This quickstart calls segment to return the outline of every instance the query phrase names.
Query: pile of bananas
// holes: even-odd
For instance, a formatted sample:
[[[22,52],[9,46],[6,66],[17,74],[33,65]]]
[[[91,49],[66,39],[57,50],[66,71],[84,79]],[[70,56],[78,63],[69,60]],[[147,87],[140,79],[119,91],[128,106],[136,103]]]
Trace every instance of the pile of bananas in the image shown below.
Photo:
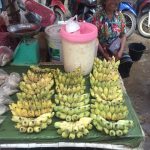
[[[85,135],[87,135],[92,128],[92,124],[91,123],[92,119],[88,117],[84,117],[79,120],[80,121],[74,122],[67,122],[65,121],[61,122],[57,122],[54,124],[55,128],[59,129],[57,131],[58,135],[59,134],[64,138],[68,138],[72,140],[74,140],[76,138],[81,138]]]
[[[90,114],[90,106],[89,104],[90,100],[90,96],[89,94],[85,94],[85,90],[86,86],[84,86],[85,82],[85,80],[82,75],[81,72],[81,70],[79,68],[74,71],[75,72],[67,73],[62,73],[58,68],[56,71],[56,79],[55,77],[56,85],[56,89],[57,93],[55,96],[55,102],[57,105],[54,109],[56,112],[56,117],[65,120],[69,122],[72,121],[76,121],[83,117],[88,117]]]
[[[45,125],[45,129],[48,122],[48,124],[52,121],[49,121],[51,115],[51,117],[52,117],[54,105],[51,100],[52,97],[54,93],[54,90],[52,90],[54,83],[53,75],[48,68],[44,69],[43,69],[39,67],[32,66],[27,72],[27,74],[23,74],[23,79],[20,83],[19,87],[21,91],[22,92],[17,93],[17,95],[18,101],[9,105],[11,111],[13,115],[13,118],[19,118],[21,122],[17,122],[17,126],[20,130],[22,133],[23,131],[29,133],[36,132],[33,127],[37,127],[37,129],[44,129],[44,127],[43,126]],[[42,121],[42,116],[43,117],[44,123],[42,127],[38,126],[38,128],[35,122],[35,120],[39,120],[39,117]],[[28,125],[34,123],[34,125],[32,125],[32,129],[31,130],[31,126]],[[25,125],[24,121],[24,119],[27,124],[27,125]],[[46,121],[45,117],[46,118],[49,117]],[[46,117],[43,116],[47,116],[47,117]],[[20,129],[25,129],[23,130]]]
[[[113,72],[119,77],[119,74],[117,70],[118,62],[114,62],[116,61],[113,58],[112,62],[107,62],[106,60],[102,61],[96,58],[94,64],[93,74],[90,75],[91,88],[90,91],[92,97],[96,99],[92,99],[91,111],[93,115],[94,114],[99,115],[105,118],[106,119],[115,121],[126,118],[128,114],[128,110],[126,106],[124,106],[124,102],[123,93],[119,79],[120,78],[113,79],[99,80],[99,78],[96,78],[95,74],[104,73],[99,71],[101,67],[101,71],[103,71],[104,67],[106,69],[105,73],[107,72],[108,75],[111,74],[111,70]],[[109,71],[109,72],[107,71],[108,69]],[[99,68],[98,66],[99,64]],[[109,68],[110,66],[110,70]]]
[[[133,121],[131,120],[120,120],[116,122],[112,122],[108,121],[102,117],[98,115],[99,116],[95,115],[90,116],[93,118],[93,124],[96,128],[98,131],[105,132],[105,134],[112,136],[122,136],[128,134],[130,127],[131,129],[134,125]]]
[[[102,120],[106,120],[104,121],[104,125],[103,127],[103,121],[102,123],[95,118],[93,118],[93,122],[94,126],[98,129],[99,128],[107,134],[117,135],[119,136],[120,130],[118,134],[118,132],[115,132],[111,131],[115,128],[110,128],[111,132],[111,134],[109,131],[106,125],[108,124],[113,125],[111,124],[115,124],[119,123],[117,122],[116,121],[124,119],[128,116],[128,109],[125,105],[122,88],[120,83],[118,69],[119,62],[115,62],[115,60],[113,57],[112,61],[108,61],[108,62],[105,60],[103,61],[97,58],[95,58],[93,70],[93,73],[90,74],[90,79],[91,87],[90,92],[92,97],[96,99],[91,99],[91,116],[95,115]],[[115,121],[114,123],[108,121]],[[120,135],[124,135],[122,134],[124,133],[120,134]]]
[[[58,68],[55,73],[55,77],[56,89],[57,94],[55,96],[55,101],[56,105],[54,108],[56,117],[66,121],[55,123],[55,127],[58,128],[58,134],[61,134],[63,138],[67,138],[71,139],[80,138],[83,136],[88,134],[88,128],[92,128],[92,125],[89,125],[91,121],[91,118],[87,118],[90,116],[90,94],[85,93],[86,86],[85,85],[85,80],[82,74],[80,69],[76,69],[74,72],[68,73],[62,73]]]
[[[36,118],[29,118],[14,116],[12,117],[12,121],[17,123],[15,127],[15,128],[19,129],[20,132],[25,133],[31,133],[35,132],[37,133],[41,131],[42,129],[46,129],[48,125],[50,125],[52,122],[52,118],[54,115],[54,113],[46,113]]]

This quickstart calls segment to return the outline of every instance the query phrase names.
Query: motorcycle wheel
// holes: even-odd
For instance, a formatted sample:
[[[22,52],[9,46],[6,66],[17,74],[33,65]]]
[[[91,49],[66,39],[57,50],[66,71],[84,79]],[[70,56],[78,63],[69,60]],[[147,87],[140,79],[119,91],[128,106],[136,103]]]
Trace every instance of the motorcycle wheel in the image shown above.
[[[64,21],[65,15],[62,11],[61,9],[57,8],[55,8],[54,11],[56,17],[55,22],[56,23],[59,21]]]
[[[126,35],[127,37],[131,36],[134,32],[136,28],[136,19],[134,15],[128,11],[123,11],[123,14],[125,18],[126,26],[126,31],[127,29]]]
[[[149,13],[145,14],[139,19],[138,28],[139,33],[143,36],[147,38],[150,38],[150,27],[148,27],[148,14]]]

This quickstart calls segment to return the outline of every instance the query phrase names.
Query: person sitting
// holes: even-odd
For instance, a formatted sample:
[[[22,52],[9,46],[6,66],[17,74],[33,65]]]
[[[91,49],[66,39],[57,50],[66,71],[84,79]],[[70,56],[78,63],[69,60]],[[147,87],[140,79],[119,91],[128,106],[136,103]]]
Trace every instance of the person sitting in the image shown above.
[[[123,55],[125,47],[126,39],[126,26],[124,17],[122,13],[117,11],[118,6],[120,1],[118,0],[101,0],[102,6],[102,10],[99,12],[97,12],[92,21],[98,28],[99,49],[99,51],[103,56],[105,58],[108,60],[111,60],[111,57],[115,55],[116,61],[121,59]],[[117,45],[118,49],[112,50],[109,48],[115,48]]]

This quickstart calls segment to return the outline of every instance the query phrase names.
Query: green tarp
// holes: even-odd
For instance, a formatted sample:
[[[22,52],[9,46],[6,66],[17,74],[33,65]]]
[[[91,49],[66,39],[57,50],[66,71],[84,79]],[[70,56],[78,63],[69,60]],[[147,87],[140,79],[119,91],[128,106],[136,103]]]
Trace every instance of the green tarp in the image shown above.
[[[72,141],[62,139],[61,136],[58,135],[55,128],[54,128],[53,124],[49,126],[45,131],[44,129],[41,133],[35,134],[27,134],[21,133],[14,127],[15,125],[11,120],[11,114],[10,112],[6,114],[4,114],[8,117],[6,119],[0,127],[0,143],[33,143],[31,142],[42,143],[42,142],[46,143],[69,142],[82,143],[80,142],[89,143],[106,143],[123,145],[133,147],[138,147],[143,140],[144,139],[139,121],[135,112],[133,108],[130,100],[128,96],[124,90],[124,96],[126,101],[126,105],[127,105],[129,110],[129,114],[128,119],[132,119],[134,122],[134,128],[131,129],[128,135],[121,137],[111,137],[97,131],[96,130],[94,127],[87,136],[81,139],[79,139]],[[5,67],[4,69],[8,72],[16,72],[20,73],[28,71],[26,67],[18,67],[12,66],[10,67]],[[87,81],[87,90],[89,87],[89,81]],[[54,117],[53,122],[54,122],[59,119],[55,118]],[[13,97],[15,99],[16,99],[14,95]],[[58,66],[53,67],[54,68]]]

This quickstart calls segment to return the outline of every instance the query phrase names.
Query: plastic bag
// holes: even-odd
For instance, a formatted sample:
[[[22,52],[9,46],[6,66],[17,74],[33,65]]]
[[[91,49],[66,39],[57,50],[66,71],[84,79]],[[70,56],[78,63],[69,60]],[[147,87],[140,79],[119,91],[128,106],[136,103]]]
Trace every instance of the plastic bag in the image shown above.
[[[6,116],[0,116],[0,124],[4,123],[3,122],[6,118]]]
[[[2,115],[9,110],[8,107],[4,105],[0,105],[0,115]]]
[[[9,19],[7,13],[7,11],[2,11],[2,13],[0,15],[3,19],[7,27],[9,24]]]
[[[0,105],[3,104],[9,104],[13,102],[11,98],[9,96],[1,95],[0,96]]]
[[[9,62],[10,62],[13,56],[13,51],[7,47],[5,46],[0,46],[0,66],[4,66]]]
[[[9,96],[14,94],[18,92],[19,91],[15,88],[11,88],[11,86],[7,84],[3,84],[0,88],[0,95],[4,95],[5,97],[5,95]]]
[[[75,18],[77,21],[77,16],[74,16],[74,17],[68,20],[66,24],[66,30],[68,33],[72,33],[78,31],[80,28],[79,24],[76,20],[75,22]]]
[[[10,74],[10,75],[6,80],[4,84],[4,85],[8,85],[7,86],[9,85],[13,90],[13,88],[17,88],[19,83],[21,79],[21,77],[18,73],[14,72]]]
[[[8,77],[8,75],[4,70],[0,69],[0,85],[2,85]]]

